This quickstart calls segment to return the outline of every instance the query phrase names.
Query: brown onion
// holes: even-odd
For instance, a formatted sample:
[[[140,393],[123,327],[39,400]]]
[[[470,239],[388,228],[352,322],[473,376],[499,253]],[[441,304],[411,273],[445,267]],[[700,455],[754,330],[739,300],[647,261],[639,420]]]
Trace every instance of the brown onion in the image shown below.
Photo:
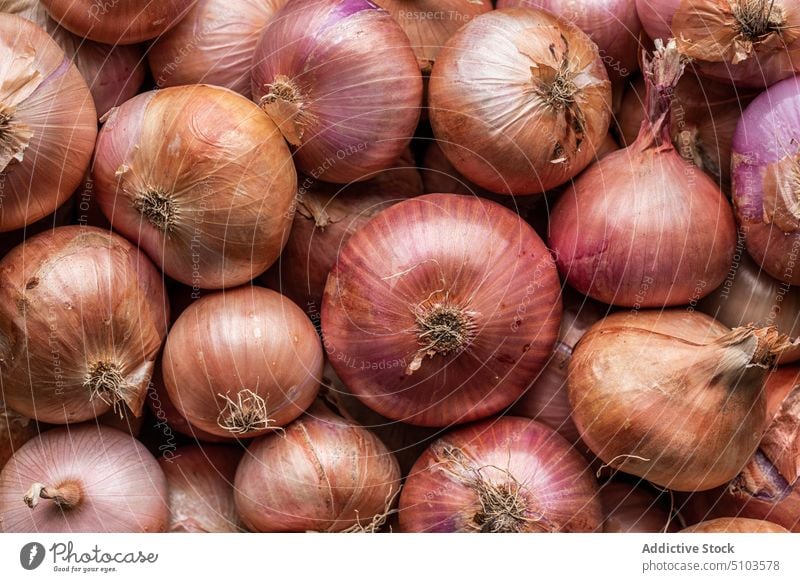
[[[191,424],[211,434],[232,438],[257,436],[284,426],[299,416],[312,403],[318,392],[323,362],[322,348],[314,327],[299,307],[275,291],[252,286],[207,295],[193,303],[181,314],[169,333],[163,356],[163,375],[170,399]]]
[[[785,528],[771,522],[762,520],[743,518],[718,518],[712,520],[703,522],[684,529],[679,533],[789,533]]]
[[[36,422],[6,407],[0,398],[0,470],[17,450],[26,442],[36,436],[39,432]]]
[[[251,67],[253,54],[263,29],[277,10],[289,0],[199,0],[184,18],[172,29],[158,38],[148,50],[148,59],[157,87],[164,87],[204,83],[228,88],[249,98],[251,93]]]
[[[767,380],[765,388],[767,399],[767,414],[771,424],[761,439],[759,450],[773,465],[775,470],[790,484],[800,483],[800,366],[782,367],[771,373]]]
[[[274,124],[254,104],[230,90],[202,85],[163,89],[139,95],[111,113],[99,135],[93,169],[93,176],[99,203],[115,229],[138,244],[168,276],[196,288],[224,288],[246,283],[266,270],[278,258],[289,232],[293,212],[292,203],[296,190],[296,175],[289,150]]]
[[[389,418],[423,426],[442,426],[478,419],[495,413],[514,402],[547,361],[555,341],[561,314],[560,286],[551,255],[534,231],[513,212],[481,198],[435,193],[403,201],[381,212],[349,239],[327,281],[322,309],[323,340],[331,364],[348,389],[374,410]]]
[[[502,194],[527,194],[544,192],[569,180],[589,164],[607,133],[610,121],[611,91],[608,76],[599,57],[596,45],[577,27],[540,10],[512,8],[493,11],[475,18],[451,38],[440,53],[430,81],[430,116],[434,134],[448,159],[462,175],[483,188]]]
[[[77,35],[98,42],[114,45],[132,44],[156,38],[177,24],[198,0],[108,0],[104,1],[92,0],[40,0],[45,6],[52,17],[62,26]]]
[[[0,13],[0,232],[18,229],[54,212],[77,188],[89,164],[97,133],[95,108],[85,82],[59,46],[40,28],[31,22],[15,15]]]
[[[663,500],[654,494],[640,487],[634,487],[624,482],[608,482],[601,487],[599,493],[603,509],[604,517],[602,529],[603,533],[662,533],[678,531],[677,525],[672,519],[669,511],[663,507]]]
[[[33,236],[54,228],[71,224],[73,220],[73,216],[75,209],[75,198],[70,198],[53,213],[23,228],[12,231],[4,232],[0,232],[0,259],[17,246]]]
[[[255,532],[294,532],[313,531],[330,532],[353,531],[374,531],[382,525],[396,497],[399,486],[400,474],[396,459],[378,438],[369,431],[337,416],[318,403],[308,413],[287,426],[285,435],[270,435],[259,438],[251,444],[236,473],[235,486],[236,507],[245,524]]]
[[[154,363],[166,333],[169,313],[160,276],[149,260],[121,237],[91,227],[65,226],[33,237],[8,254],[0,263],[0,371],[6,404],[26,416],[50,423],[79,422],[118,408],[124,403],[137,417],[141,412]]]
[[[550,429],[534,421],[515,417],[505,417],[485,421],[449,433],[434,442],[414,466],[402,491],[399,510],[400,527],[403,532],[470,532],[493,533],[529,532],[592,532],[598,530],[603,520],[596,482],[584,459],[562,438]]]
[[[577,345],[569,366],[568,389],[574,420],[584,441],[608,466],[645,478],[658,485],[678,491],[711,489],[734,478],[755,451],[767,424],[763,386],[769,366],[789,342],[773,328],[740,327],[732,330],[701,313],[676,310],[615,313],[593,326]]]
[[[178,448],[170,458],[162,458],[159,462],[167,480],[170,517],[167,530],[171,532],[200,533],[234,533],[242,530],[235,506],[233,484],[237,466],[242,455],[241,450],[231,447],[207,445],[200,446],[191,445]]]
[[[17,451],[0,473],[0,531],[7,533],[130,533],[163,531],[168,524],[167,486],[165,477],[157,462],[142,444],[129,435],[118,430],[86,424],[81,426],[53,429],[30,441]]]

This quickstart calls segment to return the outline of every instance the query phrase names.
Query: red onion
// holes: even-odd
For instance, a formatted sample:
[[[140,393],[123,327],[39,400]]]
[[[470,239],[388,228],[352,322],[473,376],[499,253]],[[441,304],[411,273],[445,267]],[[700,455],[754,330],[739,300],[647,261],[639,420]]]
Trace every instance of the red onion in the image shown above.
[[[155,41],[148,52],[148,59],[157,87],[165,87],[201,83],[205,83],[228,88],[249,98],[251,93],[251,67],[253,55],[261,32],[274,13],[289,0],[199,0],[186,16],[173,28]]]
[[[669,511],[662,506],[662,501],[655,495],[640,487],[634,487],[628,484],[620,482],[608,482],[601,487],[599,493],[603,508],[604,518],[602,529],[603,533],[663,533],[677,531],[677,526],[671,518]]]
[[[52,17],[62,26],[77,35],[94,41],[112,45],[137,43],[155,38],[176,25],[187,13],[197,0],[108,0],[104,1],[92,0],[41,0]]]
[[[767,521],[743,518],[719,518],[712,520],[703,522],[684,529],[679,533],[789,533],[787,530],[779,525]]]
[[[245,524],[254,532],[292,532],[313,531],[330,532],[353,531],[374,531],[382,525],[399,489],[400,473],[394,456],[373,433],[335,415],[323,406],[315,405],[309,412],[288,426],[285,435],[271,435],[259,438],[252,443],[237,470],[234,488],[236,507]]]
[[[100,206],[116,230],[137,243],[170,277],[196,288],[224,288],[246,283],[266,270],[278,258],[288,234],[293,212],[292,204],[296,190],[296,175],[289,150],[275,126],[253,103],[231,91],[201,84],[144,93],[127,102],[108,117],[97,142],[93,174]]]
[[[422,80],[408,38],[389,14],[368,0],[293,0],[277,12],[264,30],[253,58],[252,87],[253,97],[280,129],[286,139],[295,149],[295,161],[299,169],[313,178],[336,183],[347,183],[388,167],[399,157],[411,138],[419,118],[422,95]]]
[[[26,442],[36,436],[39,432],[35,421],[17,413],[6,407],[0,399],[0,470],[17,450]]]
[[[8,533],[130,533],[163,531],[168,524],[167,487],[165,477],[157,462],[142,444],[126,433],[105,427],[83,425],[53,429],[30,441],[17,451],[0,473],[0,531]]]
[[[678,305],[698,300],[722,283],[730,265],[737,236],[730,206],[711,178],[691,166],[673,149],[670,131],[671,96],[684,67],[672,40],[667,46],[659,44],[653,57],[643,64],[647,80],[647,116],[636,141],[629,147],[606,157],[581,175],[556,204],[551,217],[549,244],[555,253],[560,272],[575,289],[605,303],[636,308]]]
[[[544,425],[524,418],[506,417],[485,421],[451,432],[434,442],[416,463],[402,491],[399,512],[401,532],[470,532],[493,533],[529,532],[590,532],[598,530],[603,520],[596,482],[583,458],[571,448],[566,441]]]
[[[171,458],[159,460],[166,477],[169,494],[169,507],[170,513],[168,531],[173,532],[200,533],[234,533],[242,530],[235,507],[233,483],[238,463],[242,455],[241,451],[231,447],[207,445],[200,446],[192,445],[179,448]]]
[[[440,194],[405,200],[381,212],[349,239],[328,279],[322,309],[324,344],[332,365],[349,390],[372,409],[389,418],[421,426],[441,426],[478,419],[494,414],[515,401],[546,363],[556,339],[561,313],[560,286],[551,255],[534,231],[515,214],[497,204],[474,197]]]
[[[118,408],[124,403],[137,416],[141,413],[154,362],[166,333],[168,310],[160,276],[150,262],[125,240],[115,235],[90,227],[66,226],[33,237],[7,255],[0,263],[0,370],[6,404],[24,415],[49,423],[79,422]]]
[[[790,78],[771,87],[752,102],[743,113],[734,136],[732,169],[733,183],[733,199],[739,221],[743,228],[749,253],[766,272],[780,281],[800,286],[800,268],[797,264],[800,247],[800,208],[797,204],[795,193],[800,175],[800,79]]]
[[[299,307],[278,293],[260,287],[243,287],[208,295],[192,303],[182,314],[171,329],[164,351],[163,374],[169,397],[181,413],[193,426],[212,434],[231,438],[256,436],[282,427],[302,414],[317,395],[323,363],[322,349],[314,327]]]
[[[77,188],[89,164],[96,135],[96,114],[91,97],[80,74],[53,40],[41,29],[29,21],[17,16],[0,13],[0,126],[0,232],[12,230],[28,225],[54,212]]]
[[[477,17],[452,37],[441,51],[430,81],[430,116],[434,134],[447,157],[460,173],[483,188],[503,194],[526,194],[543,192],[567,181],[588,166],[609,128],[611,96],[610,84],[594,43],[576,27],[540,10],[513,8],[493,11]]]

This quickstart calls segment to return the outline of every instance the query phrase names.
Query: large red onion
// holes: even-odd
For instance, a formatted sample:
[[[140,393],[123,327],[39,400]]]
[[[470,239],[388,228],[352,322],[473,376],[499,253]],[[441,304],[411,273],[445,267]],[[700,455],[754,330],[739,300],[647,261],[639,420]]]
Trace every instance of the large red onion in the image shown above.
[[[389,14],[368,0],[293,0],[278,11],[263,31],[253,59],[252,96],[276,124],[295,151],[295,161],[299,169],[314,178],[337,183],[347,183],[388,167],[400,156],[413,134],[419,118],[422,95],[422,80],[415,57],[405,33]]]
[[[589,164],[607,133],[610,120],[611,95],[610,84],[594,43],[579,28],[540,10],[512,8],[490,12],[475,18],[451,38],[439,54],[430,82],[430,116],[434,134],[450,162],[469,180],[493,192],[508,194],[526,194],[543,192],[569,180]]]
[[[529,532],[593,532],[600,528],[603,517],[596,482],[585,460],[562,438],[545,426],[529,419],[505,417],[485,421],[449,433],[434,442],[414,466],[402,491],[399,510],[400,530],[406,532],[470,532],[493,533]]]
[[[324,344],[334,369],[350,391],[376,411],[389,418],[423,426],[441,426],[478,419],[497,412],[515,401],[545,364],[555,341],[561,314],[560,285],[550,253],[533,230],[514,213],[497,204],[476,197],[436,194],[409,199],[382,211],[349,239],[328,279],[322,309]]]
[[[603,533],[662,533],[678,531],[677,525],[672,519],[669,510],[662,505],[664,500],[642,487],[634,487],[626,483],[613,481],[605,484],[600,488],[599,493],[603,509],[604,517],[602,529]]]
[[[164,531],[168,523],[167,486],[165,477],[157,462],[145,447],[128,434],[114,429],[89,425],[53,429],[30,441],[17,451],[0,473],[0,531],[7,533],[131,533]]]
[[[0,398],[0,470],[12,456],[23,444],[37,435],[39,433],[36,422],[6,407]]]
[[[551,216],[549,241],[562,275],[578,291],[605,303],[636,308],[678,305],[699,300],[723,282],[730,265],[736,239],[733,215],[729,204],[712,179],[692,166],[679,155],[672,145],[670,123],[673,90],[684,69],[681,59],[672,40],[667,46],[659,44],[652,58],[646,60],[644,68],[647,79],[646,118],[636,141],[627,148],[609,155],[583,173],[558,201]]]
[[[12,230],[28,225],[54,212],[77,188],[89,164],[97,132],[96,113],[91,96],[82,77],[61,48],[40,28],[26,19],[10,14],[0,13],[0,232]]]

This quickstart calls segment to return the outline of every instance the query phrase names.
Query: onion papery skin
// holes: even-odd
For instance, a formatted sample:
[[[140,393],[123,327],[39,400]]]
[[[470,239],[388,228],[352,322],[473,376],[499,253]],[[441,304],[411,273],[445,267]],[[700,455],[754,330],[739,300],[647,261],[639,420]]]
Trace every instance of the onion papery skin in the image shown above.
[[[790,533],[786,529],[781,526],[768,521],[744,518],[718,518],[694,525],[684,529],[679,533]]]
[[[596,481],[584,459],[562,438],[544,425],[528,419],[513,417],[504,417],[484,421],[450,432],[434,442],[416,463],[403,488],[399,508],[400,530],[404,532],[431,532],[444,533],[467,532],[496,533],[529,532],[598,532],[603,519]],[[505,504],[510,509],[502,510],[496,506]]]
[[[634,0],[498,0],[496,8],[524,7],[544,9],[579,27],[597,44],[600,56],[611,78],[616,80],[626,78],[639,69],[637,56],[640,50],[639,38],[641,33],[641,28]]]
[[[24,443],[33,438],[39,433],[36,422],[6,407],[0,399],[0,471],[12,456]]]
[[[65,202],[78,186],[89,164],[97,133],[95,108],[83,78],[56,43],[40,28],[24,18],[2,13],[0,19],[0,140],[0,232],[22,228],[52,213]]]
[[[434,134],[448,159],[461,174],[482,188],[501,194],[529,194],[540,193],[560,185],[576,175],[590,163],[608,131],[610,121],[611,93],[610,82],[595,45],[579,28],[541,10],[510,8],[481,15],[458,31],[440,52],[431,77],[429,90],[430,118]]]
[[[743,113],[734,135],[732,162],[733,198],[738,220],[744,232],[748,251],[754,259],[768,274],[782,282],[800,286],[800,269],[796,268],[797,257],[800,252],[800,212],[795,199],[800,177],[800,88],[800,80],[791,78],[772,86],[753,101]]]
[[[263,272],[277,259],[289,234],[297,179],[289,150],[274,124],[253,103],[228,89],[196,84],[143,93],[112,112],[99,134],[92,174],[100,206],[116,230],[139,245],[167,275],[193,288],[216,289],[244,284]]]
[[[142,444],[128,434],[114,429],[87,424],[79,426],[53,429],[26,443],[0,472],[0,531],[7,533],[126,533],[163,532],[168,524],[167,487],[165,476],[158,463]],[[73,506],[59,506],[55,501],[43,497],[33,509],[26,506],[23,498],[35,482],[50,488],[77,487],[80,500]]]
[[[422,78],[407,36],[389,14],[368,0],[293,0],[278,11],[263,31],[253,58],[252,93],[254,99],[274,121],[294,150],[294,159],[299,170],[317,179],[337,183],[348,183],[391,166],[400,156],[412,137],[419,118],[422,99]]]
[[[764,383],[775,350],[785,342],[773,328],[738,328],[733,331],[702,313],[677,310],[614,313],[593,326],[578,343],[569,365],[568,387],[573,419],[585,443],[607,465],[676,491],[691,491],[709,489],[724,484],[736,476],[755,451],[767,425]]]
[[[323,342],[332,366],[349,390],[372,409],[389,418],[421,426],[442,426],[479,419],[498,412],[515,401],[546,363],[556,339],[562,311],[558,278],[549,252],[534,231],[514,213],[497,204],[479,198],[434,193],[401,202],[381,212],[349,239],[327,281],[322,310]]]
[[[341,186],[318,181],[301,176],[296,210],[290,235],[279,262],[275,264],[266,277],[268,285],[289,297],[305,310],[315,323],[319,325],[321,302],[328,275],[335,263],[339,252],[352,235],[380,211],[399,201],[422,194],[422,180],[408,149],[391,168],[372,174],[365,180]]]
[[[253,286],[249,286],[207,295],[192,303],[180,316],[170,331],[163,355],[163,377],[171,401],[192,425],[214,435],[232,438],[257,436],[284,426],[302,414],[314,400],[318,392],[323,362],[322,347],[314,327],[299,307],[275,291]]]
[[[728,488],[724,490],[718,489],[699,495],[693,495],[686,511],[681,513],[701,520],[717,517],[740,517],[753,519],[766,520],[782,526],[795,533],[800,533],[800,479],[784,497],[779,499],[761,498],[757,493],[751,494],[740,490]]]
[[[156,38],[176,25],[188,12],[197,0],[132,0],[99,2],[95,0],[40,0],[55,21],[60,25],[80,37],[111,45],[125,45],[138,43]]]
[[[0,377],[6,404],[24,415],[44,422],[59,424],[88,420],[125,404],[137,417],[141,412],[154,363],[165,337],[169,314],[161,276],[145,256],[119,236],[90,227],[66,226],[33,237],[9,253],[0,263]]]
[[[236,506],[239,514],[250,530],[260,532],[305,532],[373,531],[392,506],[400,486],[400,472],[395,457],[374,434],[364,428],[338,417],[323,406],[315,405],[308,413],[287,426],[285,436],[275,434],[258,438],[249,447],[237,470],[234,486]]]
[[[286,4],[288,0],[199,0],[184,18],[173,28],[155,41],[148,52],[148,59],[157,87],[165,87],[204,83],[228,88],[249,98],[251,94],[251,68],[253,55],[262,30],[279,8]]]
[[[45,30],[65,52],[66,56],[74,63],[86,82],[92,95],[98,117],[102,117],[106,112],[136,95],[145,78],[144,56],[141,47],[133,45],[123,46],[111,46],[87,40],[77,36],[58,25],[49,15],[40,0],[0,0],[0,11],[19,15],[30,20]]]
[[[167,531],[183,533],[232,533],[241,532],[242,528],[235,507],[233,485],[237,466],[242,455],[242,451],[236,448],[210,445],[189,445],[177,449],[172,457],[160,459],[159,463],[166,477],[168,489],[170,516]]]
[[[604,518],[602,529],[603,533],[660,533],[675,532],[678,528],[675,522],[671,520],[670,512],[664,507],[663,500],[641,487],[635,487],[623,482],[608,482],[601,487],[599,493],[603,508]]]

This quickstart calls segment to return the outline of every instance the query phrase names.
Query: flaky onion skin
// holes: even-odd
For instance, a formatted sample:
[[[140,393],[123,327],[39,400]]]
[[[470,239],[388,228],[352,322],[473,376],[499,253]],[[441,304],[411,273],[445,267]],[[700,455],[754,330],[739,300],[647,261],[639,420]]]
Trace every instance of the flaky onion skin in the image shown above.
[[[457,32],[440,52],[431,77],[429,92],[430,118],[435,136],[448,159],[462,175],[479,186],[500,194],[524,194],[541,193],[573,178],[593,160],[596,150],[606,136],[610,121],[611,91],[607,73],[600,59],[596,45],[578,28],[544,11],[524,8],[510,8],[491,12],[477,17]]]
[[[80,183],[88,167],[97,133],[96,113],[92,98],[81,75],[62,50],[46,32],[27,19],[12,14],[0,13],[0,233],[26,226],[52,213],[67,200]]]
[[[365,174],[387,168],[399,157],[414,133],[420,114],[422,99],[422,78],[407,36],[389,14],[368,0],[292,0],[277,12],[264,29],[253,58],[252,97],[274,121],[293,148],[298,169],[315,178],[334,183],[345,183],[364,178]]]
[[[167,486],[165,476],[158,463],[142,444],[127,433],[91,424],[53,429],[30,441],[19,450],[0,473],[0,531],[7,533],[124,533],[163,532],[168,525]]]
[[[550,357],[561,317],[560,285],[551,255],[532,228],[511,211],[498,204],[474,197],[445,194],[431,194],[404,201],[382,211],[349,239],[327,281],[322,309],[322,326],[328,358],[347,388],[372,409],[389,418],[423,426],[442,426],[479,419],[500,411],[518,398]]]
[[[584,459],[562,438],[544,425],[528,419],[511,417],[488,420],[448,433],[433,443],[413,467],[401,494],[399,510],[400,529],[404,532],[473,533],[565,532],[596,532],[603,520],[596,481]]]
[[[65,226],[37,235],[10,252],[0,263],[0,371],[6,404],[24,415],[45,422],[59,424],[88,420],[125,404],[137,417],[141,412],[152,370],[166,332],[169,315],[161,276],[146,257],[120,236],[93,227]]]
[[[116,230],[139,245],[167,275],[187,285],[207,289],[227,288],[247,282],[262,273],[277,259],[288,236],[292,218],[297,179],[289,149],[274,124],[252,102],[227,89],[203,85],[193,85],[143,93],[111,112],[99,135],[92,173],[100,206]]]
[[[702,522],[684,529],[679,533],[790,533],[786,529],[781,526],[768,521],[745,518],[719,518]]]
[[[237,510],[249,529],[259,532],[306,532],[374,531],[382,524],[396,497],[400,484],[400,472],[395,457],[376,436],[365,428],[340,418],[321,405],[315,405],[309,412],[286,427],[286,435],[270,435],[259,438],[251,444],[237,470],[234,489]]]

